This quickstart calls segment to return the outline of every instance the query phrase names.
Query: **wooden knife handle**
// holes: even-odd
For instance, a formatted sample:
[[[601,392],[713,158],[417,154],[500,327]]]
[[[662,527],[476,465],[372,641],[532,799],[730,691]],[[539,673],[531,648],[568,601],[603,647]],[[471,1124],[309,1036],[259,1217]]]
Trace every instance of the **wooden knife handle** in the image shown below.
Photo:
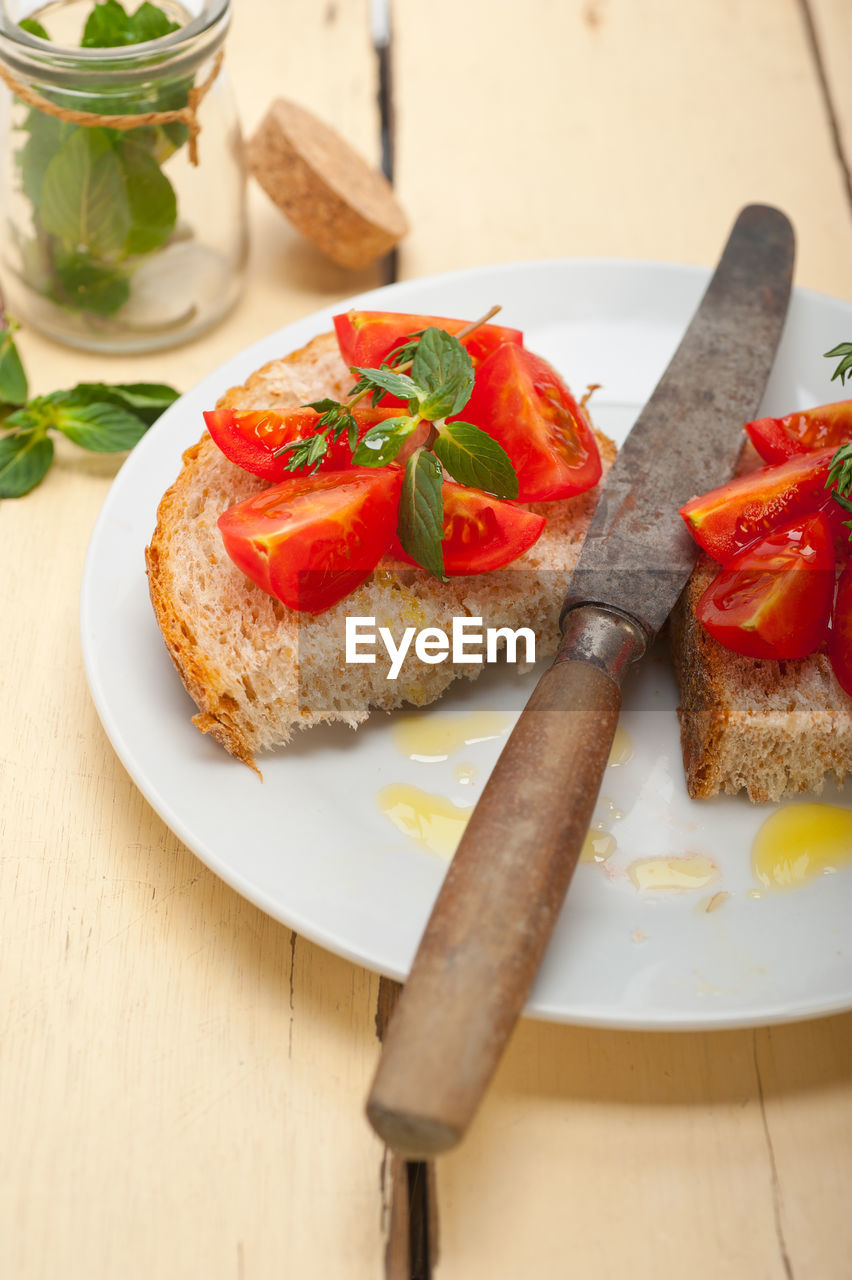
[[[453,1146],[462,1137],[484,1093],[525,1002],[557,918],[588,829],[615,732],[621,700],[620,681],[625,667],[644,650],[644,638],[629,620],[589,605],[570,612],[558,659],[540,680],[497,762],[446,875],[389,1028],[367,1106],[370,1122],[387,1144],[409,1158],[426,1159]]]

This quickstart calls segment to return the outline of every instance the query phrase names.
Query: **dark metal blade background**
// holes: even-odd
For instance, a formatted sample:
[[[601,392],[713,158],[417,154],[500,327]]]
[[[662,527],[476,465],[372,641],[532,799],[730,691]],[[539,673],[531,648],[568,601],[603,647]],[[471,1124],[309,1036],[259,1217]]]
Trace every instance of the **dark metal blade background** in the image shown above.
[[[754,417],[764,391],[783,326],[791,288],[795,234],[785,214],[768,206],[750,205],[740,213],[706,293],[676,353],[625,442],[608,477],[568,590],[566,609],[588,601],[611,606],[637,619],[652,637],[664,623],[694,565],[697,549],[677,511],[684,502],[730,479],[743,442],[742,426]]]

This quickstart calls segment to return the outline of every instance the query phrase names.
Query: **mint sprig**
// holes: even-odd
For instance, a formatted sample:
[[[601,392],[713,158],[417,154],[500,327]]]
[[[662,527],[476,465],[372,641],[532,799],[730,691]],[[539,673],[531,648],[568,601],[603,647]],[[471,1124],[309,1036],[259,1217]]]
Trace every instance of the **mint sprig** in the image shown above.
[[[393,462],[407,440],[421,423],[429,423],[428,438],[407,463],[399,511],[398,534],[403,548],[419,565],[443,579],[443,530],[442,467],[456,481],[502,498],[517,498],[518,482],[514,467],[502,446],[484,431],[470,423],[446,420],[462,410],[470,397],[474,382],[473,364],[460,339],[489,320],[498,308],[493,308],[486,315],[454,336],[435,326],[408,335],[387,357],[378,369],[352,366],[357,379],[345,404],[327,399],[310,405],[321,413],[313,435],[277,449],[277,456],[288,454],[287,470],[318,467],[331,442],[342,435],[347,414],[349,422],[348,443],[356,466],[383,466]],[[358,443],[353,442],[353,407],[368,396],[375,408],[388,393],[405,401],[407,410],[372,427]]]
[[[30,286],[68,310],[107,319],[129,300],[132,275],[142,257],[162,247],[174,234],[178,217],[176,192],[161,165],[189,139],[188,127],[182,122],[144,126],[128,131],[71,124],[34,107],[28,111],[23,124],[24,140],[15,154],[22,192],[32,207],[32,238],[21,244],[23,272]],[[93,80],[90,92],[70,94],[56,87],[45,91],[53,103],[99,114],[146,114],[186,107],[193,76],[161,75],[142,86],[136,99],[109,93]],[[164,11],[146,0],[131,14],[116,0],[96,2],[86,21],[81,41],[82,48],[117,48],[161,38],[180,28]],[[19,26],[47,41],[50,35],[38,21],[27,18]]]
[[[81,383],[70,389],[30,398],[26,375],[14,342],[14,323],[7,319],[0,331],[0,399],[5,416],[0,429],[0,498],[20,498],[41,483],[50,468],[54,454],[54,443],[49,433],[56,431],[85,450],[103,453],[126,451],[133,447],[165,408],[176,399],[178,392],[164,384],[125,384]]]

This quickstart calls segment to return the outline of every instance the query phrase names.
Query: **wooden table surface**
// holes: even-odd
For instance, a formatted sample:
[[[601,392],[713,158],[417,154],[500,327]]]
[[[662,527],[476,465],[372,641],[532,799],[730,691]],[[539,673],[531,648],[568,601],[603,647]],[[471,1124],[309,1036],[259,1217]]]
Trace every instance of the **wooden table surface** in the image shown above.
[[[186,850],[142,799],[113,754],[89,699],[78,640],[78,589],[88,538],[118,462],[66,449],[43,485],[23,500],[0,503],[2,715],[2,962],[0,966],[0,1126],[3,1144],[0,1274],[12,1280],[245,1280],[407,1277],[404,1196],[392,1211],[394,1177],[361,1112],[377,1053],[378,977],[293,935],[232,892]],[[799,231],[798,284],[852,300],[852,5],[834,0],[397,0],[388,57],[394,181],[413,225],[395,264],[400,279],[482,263],[551,256],[624,256],[712,264],[738,207],[754,199],[783,206]],[[802,1024],[713,1034],[638,1034],[522,1022],[467,1143],[438,1164],[430,1189],[438,1242],[421,1274],[451,1280],[578,1276],[837,1280],[852,1275],[852,1014]],[[375,162],[380,158],[379,68],[366,0],[236,0],[227,60],[247,132],[279,93],[318,111]],[[19,344],[37,392],[85,379],[167,379],[186,389],[228,355],[286,322],[388,278],[389,264],[351,274],[321,259],[253,188],[250,284],[235,313],[200,341],[156,356],[106,359],[62,349],[26,329]]]

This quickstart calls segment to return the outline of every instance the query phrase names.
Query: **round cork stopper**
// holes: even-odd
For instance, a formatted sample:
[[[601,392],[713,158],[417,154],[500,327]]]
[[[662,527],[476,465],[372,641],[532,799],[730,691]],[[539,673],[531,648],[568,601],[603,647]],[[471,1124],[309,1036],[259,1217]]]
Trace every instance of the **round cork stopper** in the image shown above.
[[[272,104],[247,145],[247,167],[279,209],[289,218],[293,225],[333,261],[350,268],[362,268],[393,247],[408,230],[408,222],[386,179],[363,160],[340,135],[311,113],[287,100],[279,99]]]

